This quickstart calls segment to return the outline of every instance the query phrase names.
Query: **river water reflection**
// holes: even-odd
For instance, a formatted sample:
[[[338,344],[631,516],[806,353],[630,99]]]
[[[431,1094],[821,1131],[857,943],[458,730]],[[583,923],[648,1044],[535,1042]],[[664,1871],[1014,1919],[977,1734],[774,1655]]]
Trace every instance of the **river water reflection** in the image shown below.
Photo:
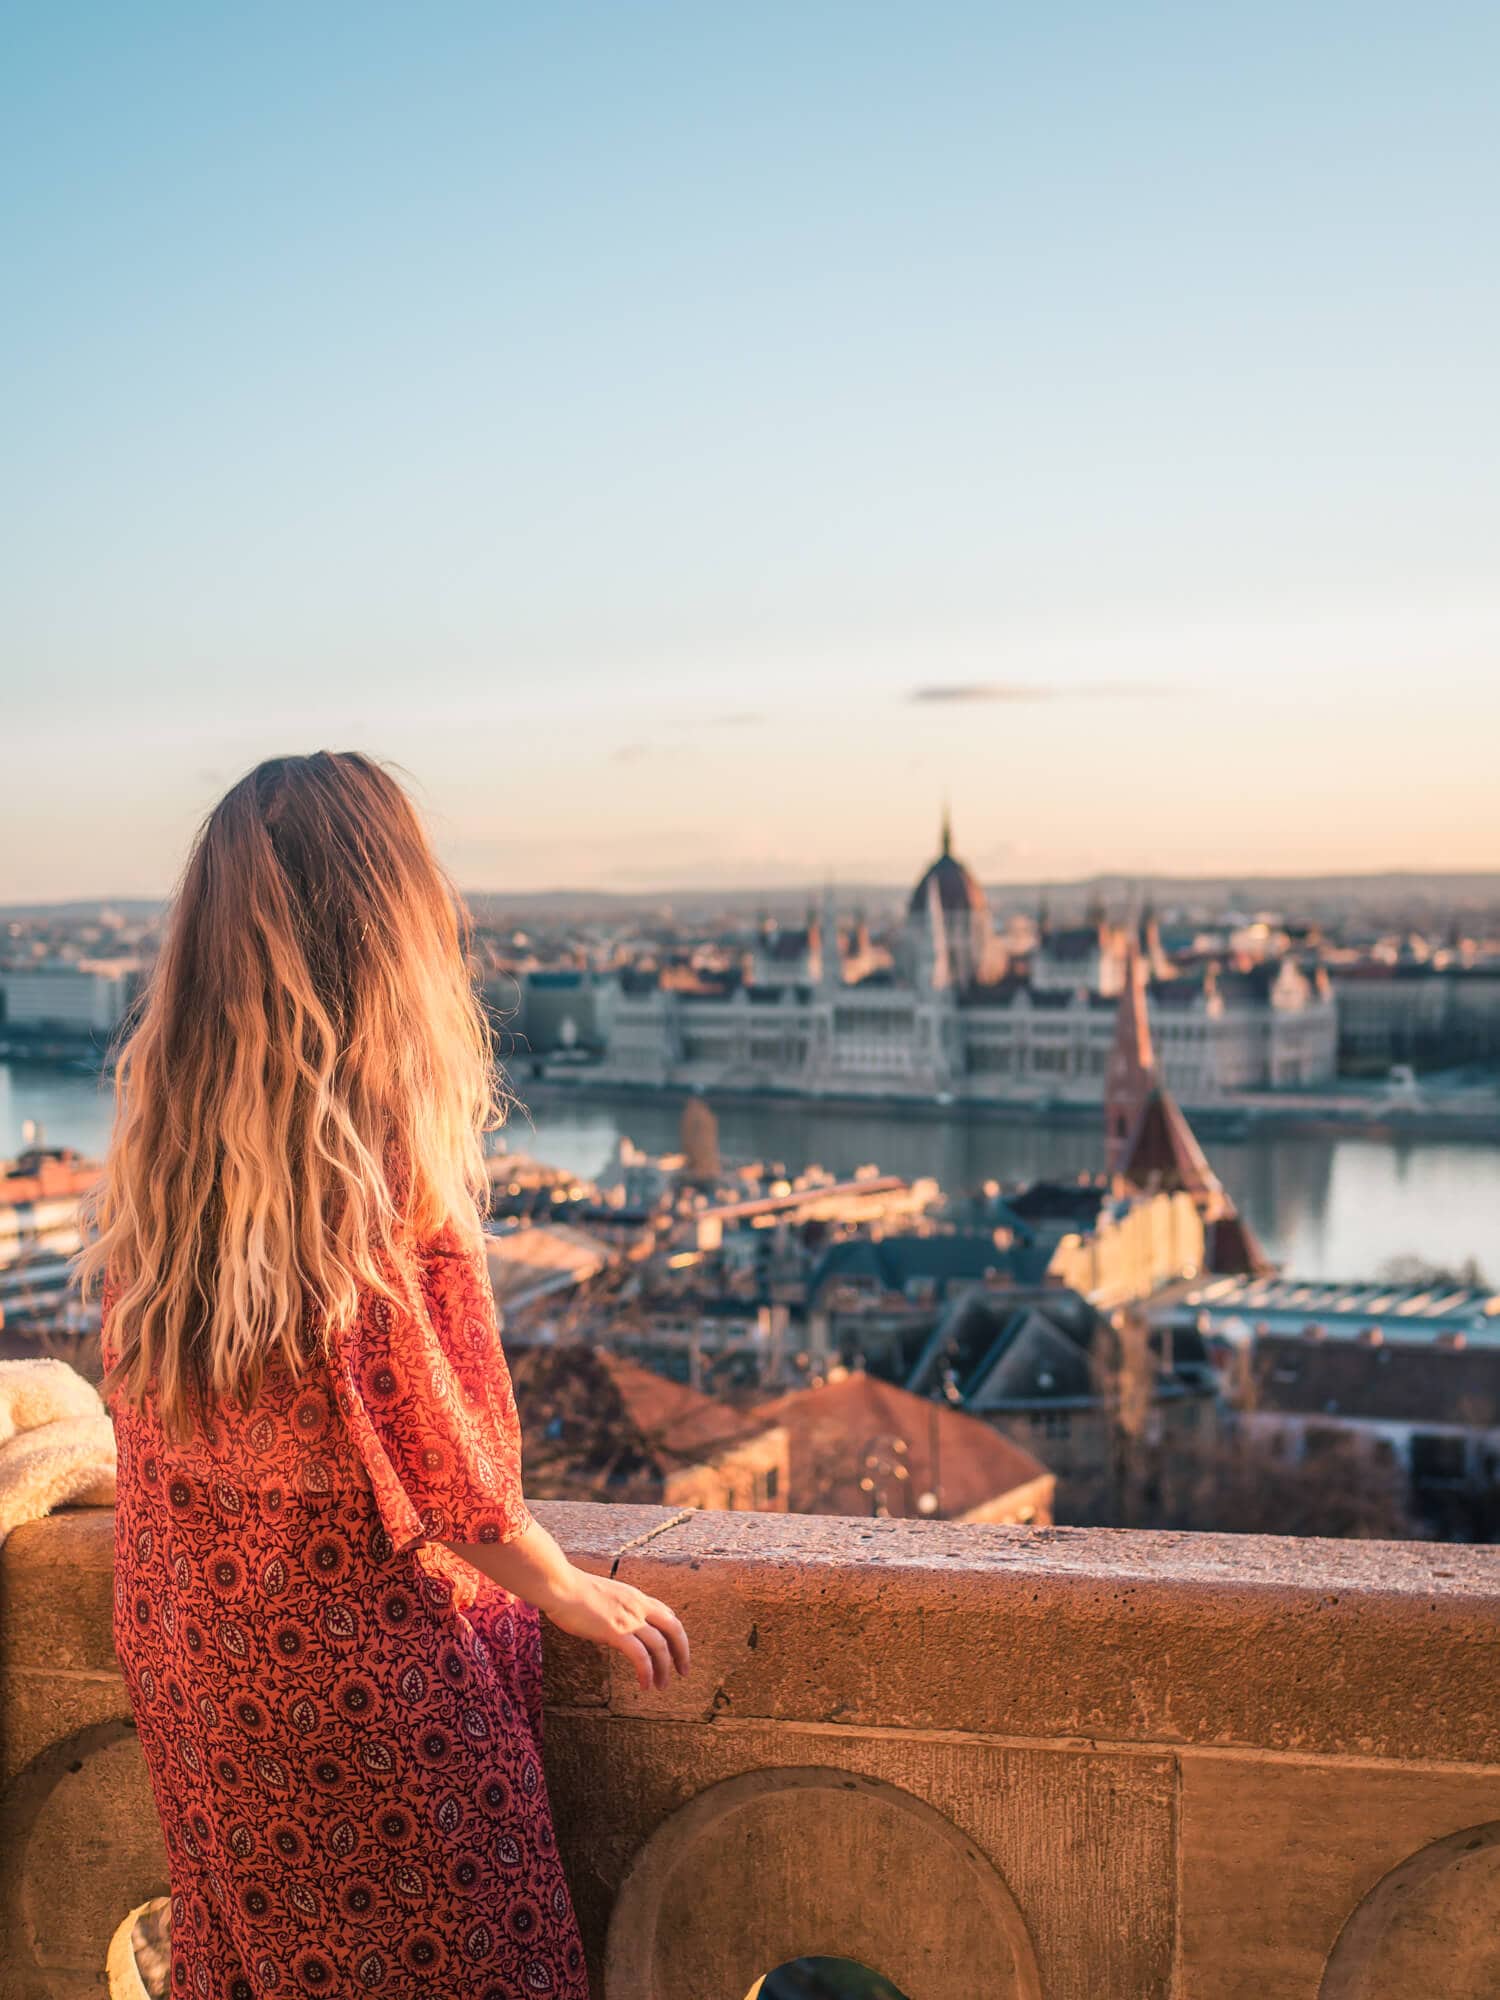
[[[1273,1255],[1295,1275],[1341,1279],[1372,1276],[1394,1255],[1414,1255],[1449,1267],[1474,1257],[1489,1281],[1500,1286],[1500,1146],[1446,1141],[1401,1142],[1284,1134],[1208,1142],[1211,1160]],[[814,1104],[776,1099],[759,1106],[726,1106],[720,1113],[721,1144],[726,1157],[775,1157],[794,1169],[814,1160],[840,1172],[870,1161],[904,1176],[933,1175],[949,1190],[995,1179],[1078,1173],[1099,1165],[1099,1137],[1092,1129],[1047,1129],[960,1118],[827,1109]],[[649,1152],[670,1149],[676,1141],[678,1106],[669,1100],[552,1100],[513,1122],[509,1143],[585,1176],[597,1173],[623,1131]],[[105,1144],[111,1116],[108,1094],[88,1075],[0,1064],[0,1158],[19,1149],[23,1120],[37,1119],[50,1142],[97,1153]]]

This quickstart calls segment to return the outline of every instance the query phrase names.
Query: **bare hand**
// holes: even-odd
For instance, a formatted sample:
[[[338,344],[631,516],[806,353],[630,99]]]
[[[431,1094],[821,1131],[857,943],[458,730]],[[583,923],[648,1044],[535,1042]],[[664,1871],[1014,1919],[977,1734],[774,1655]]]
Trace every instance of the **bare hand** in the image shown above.
[[[631,1585],[571,1567],[568,1576],[541,1607],[552,1622],[565,1632],[590,1642],[614,1647],[631,1662],[642,1691],[668,1686],[673,1668],[685,1677],[690,1665],[689,1642],[681,1622],[668,1606]]]

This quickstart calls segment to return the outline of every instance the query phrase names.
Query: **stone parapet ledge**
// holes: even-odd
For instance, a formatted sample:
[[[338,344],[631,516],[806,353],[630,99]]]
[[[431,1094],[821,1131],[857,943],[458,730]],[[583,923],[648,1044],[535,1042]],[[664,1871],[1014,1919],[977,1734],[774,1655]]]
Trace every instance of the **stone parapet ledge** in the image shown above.
[[[883,1973],[911,2000],[1404,2000],[1423,1992],[1474,2000],[1500,1991],[1500,1555],[1476,1549],[709,1513],[540,1503],[535,1511],[575,1558],[671,1601],[694,1639],[692,1676],[644,1696],[622,1660],[548,1632],[546,1766],[599,2000],[742,2000],[761,1972],[802,1953],[853,1957]],[[5,1825],[0,1826],[0,1994],[33,2000],[97,1993],[105,1943],[120,1915],[164,1886],[160,1844],[109,1638],[112,1516],[83,1511],[17,1530],[0,1556],[0,1681]]]
[[[667,1695],[638,1696],[626,1671],[615,1677],[614,1707],[709,1721],[717,1714],[989,1734],[1500,1763],[1500,1551],[1463,1547],[806,1517],[632,1510],[633,1541],[616,1551],[590,1517],[615,1511],[557,1505],[546,1520],[562,1541],[674,1604],[694,1634],[698,1668]]]

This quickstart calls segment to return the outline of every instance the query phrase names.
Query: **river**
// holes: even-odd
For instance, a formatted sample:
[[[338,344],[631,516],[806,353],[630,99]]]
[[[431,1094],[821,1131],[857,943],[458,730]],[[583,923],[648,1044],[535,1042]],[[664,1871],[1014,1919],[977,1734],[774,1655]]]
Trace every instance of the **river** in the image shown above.
[[[1500,1146],[1468,1141],[1401,1141],[1282,1133],[1206,1143],[1212,1162],[1273,1256],[1293,1275],[1333,1279],[1370,1278],[1393,1256],[1415,1256],[1449,1268],[1474,1258],[1489,1282],[1500,1286]],[[946,1114],[898,1116],[777,1099],[763,1105],[729,1105],[720,1112],[721,1146],[726,1158],[775,1157],[794,1170],[814,1160],[838,1172],[869,1162],[905,1176],[930,1175],[953,1191],[983,1181],[1075,1174],[1099,1165],[1099,1137],[1089,1129],[1057,1129]],[[509,1143],[588,1178],[599,1170],[623,1132],[652,1153],[675,1146],[678,1110],[674,1101],[635,1097],[625,1102],[583,1098],[549,1101],[511,1123]],[[105,1146],[110,1122],[109,1090],[85,1073],[0,1064],[0,1159],[21,1148],[23,1121],[37,1120],[48,1142],[98,1154]]]

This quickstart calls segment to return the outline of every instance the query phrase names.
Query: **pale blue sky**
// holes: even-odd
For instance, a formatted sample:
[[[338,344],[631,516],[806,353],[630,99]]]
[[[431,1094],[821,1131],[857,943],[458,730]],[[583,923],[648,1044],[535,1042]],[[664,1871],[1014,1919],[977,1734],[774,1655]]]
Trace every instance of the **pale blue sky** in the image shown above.
[[[904,878],[925,859],[946,789],[962,847],[991,878],[1151,869],[1500,866],[1500,496],[1499,15],[1492,6],[824,5],[34,5],[0,10],[0,160],[4,189],[0,569],[5,615],[0,898],[164,889],[198,813],[247,764],[274,750],[362,746],[410,768],[459,877],[473,888]]]

